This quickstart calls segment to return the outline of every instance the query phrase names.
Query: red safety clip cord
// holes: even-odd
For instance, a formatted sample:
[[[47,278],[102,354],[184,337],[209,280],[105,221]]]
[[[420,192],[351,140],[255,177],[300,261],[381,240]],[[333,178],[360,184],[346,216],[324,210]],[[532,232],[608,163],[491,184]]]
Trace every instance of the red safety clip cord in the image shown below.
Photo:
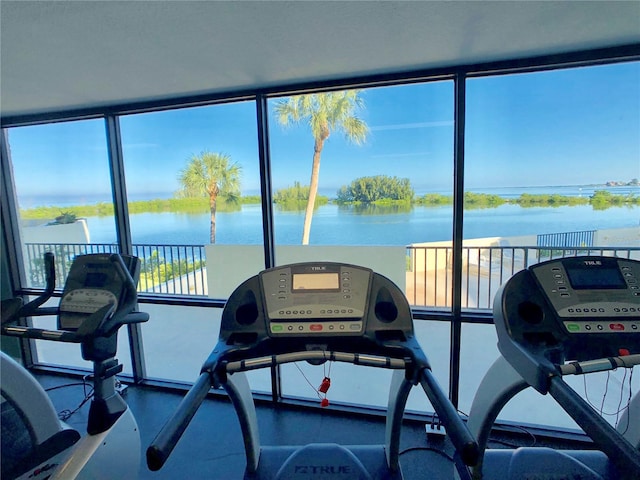
[[[318,387],[319,392],[324,393],[326,394],[329,389],[331,385],[331,381],[329,377],[324,377],[319,388]]]
[[[325,376],[322,381],[320,387],[319,385],[318,392],[319,392],[325,395],[321,400],[321,407],[328,407],[329,405],[329,401],[326,396],[326,394],[329,389],[331,385],[331,381],[329,377]]]
[[[331,369],[331,362],[329,362],[329,369],[328,373],[325,369],[323,380],[317,390],[314,386],[309,380],[300,367],[296,364],[295,364],[298,369],[309,385],[318,395],[321,401],[320,403],[323,408],[329,406],[329,401],[327,398],[327,392],[331,385],[330,373]]]

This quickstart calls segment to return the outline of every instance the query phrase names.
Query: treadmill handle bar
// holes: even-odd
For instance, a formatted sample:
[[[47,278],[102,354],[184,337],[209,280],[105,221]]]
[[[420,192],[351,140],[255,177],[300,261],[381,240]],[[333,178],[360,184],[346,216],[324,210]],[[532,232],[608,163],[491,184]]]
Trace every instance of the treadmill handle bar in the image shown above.
[[[640,354],[632,354],[630,355],[604,358],[579,362],[570,362],[559,366],[562,375],[577,375],[604,371],[613,370],[619,367],[630,368],[640,364]]]
[[[479,448],[477,443],[464,423],[455,408],[444,394],[432,373],[429,369],[424,369],[420,381],[421,385],[432,404],[450,439],[465,465],[470,466],[476,466],[479,456]]]
[[[177,444],[198,409],[204,400],[211,387],[211,380],[208,372],[203,372],[193,386],[182,400],[177,409],[173,415],[157,435],[146,451],[147,465],[151,471],[158,471],[164,464]]]
[[[588,403],[559,376],[550,377],[549,393],[593,441],[596,446],[602,451],[619,467],[621,476],[631,471],[631,478],[638,478],[635,474],[640,471],[640,453],[613,427],[599,415],[595,411]]]

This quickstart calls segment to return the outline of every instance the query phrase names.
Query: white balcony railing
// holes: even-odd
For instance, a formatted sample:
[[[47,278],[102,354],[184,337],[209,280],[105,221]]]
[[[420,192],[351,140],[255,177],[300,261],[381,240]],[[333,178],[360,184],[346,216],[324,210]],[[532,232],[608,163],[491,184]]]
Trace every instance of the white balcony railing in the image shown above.
[[[464,246],[462,252],[462,307],[470,309],[491,309],[496,290],[515,273],[531,265],[555,258],[588,255],[614,256],[640,259],[640,247],[591,247],[577,246],[555,247],[525,246]],[[208,296],[205,245],[134,244],[133,253],[141,259],[141,274],[138,288],[141,293],[172,295]],[[450,308],[452,304],[452,280],[453,250],[451,246],[407,246],[405,293],[411,305],[422,307],[437,307]],[[25,257],[26,273],[29,287],[42,287],[44,283],[43,254],[49,250],[56,255],[57,286],[63,284],[73,257],[80,254],[104,252],[118,252],[116,244],[89,244],[27,243],[25,247]]]

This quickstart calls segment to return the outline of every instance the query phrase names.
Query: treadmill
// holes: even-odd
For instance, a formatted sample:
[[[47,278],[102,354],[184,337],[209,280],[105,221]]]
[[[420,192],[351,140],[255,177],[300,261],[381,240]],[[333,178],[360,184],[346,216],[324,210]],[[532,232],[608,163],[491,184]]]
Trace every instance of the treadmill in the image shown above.
[[[154,472],[162,467],[212,386],[226,390],[236,411],[244,440],[246,461],[245,479],[261,480],[312,479],[369,480],[374,479],[399,480],[403,478],[399,460],[399,445],[403,413],[411,387],[420,384],[427,395],[457,452],[456,466],[463,478],[470,478],[468,467],[477,461],[477,445],[455,409],[433,377],[427,357],[415,338],[410,308],[404,293],[389,279],[364,267],[340,263],[314,262],[286,265],[266,270],[242,283],[230,296],[223,311],[219,339],[202,368],[200,377],[147,450],[147,465]],[[316,365],[331,361],[395,370],[390,390],[384,443],[372,445],[342,445],[335,443],[281,446],[264,446],[260,444],[255,406],[244,372],[299,361],[306,361]],[[217,472],[208,472],[213,479]]]
[[[640,397],[637,393],[625,410],[617,429],[602,418],[595,409],[564,381],[564,375],[581,375],[620,368],[632,368],[640,362],[640,262],[636,260],[601,256],[585,256],[552,260],[534,265],[514,275],[496,292],[493,313],[501,357],[492,366],[483,379],[476,393],[467,425],[479,443],[480,453],[477,465],[473,469],[473,479],[566,479],[597,480],[640,479]],[[593,441],[595,450],[573,450],[563,451],[540,447],[526,447],[515,449],[485,449],[492,427],[504,404],[529,385],[544,395],[549,394],[569,415]]]

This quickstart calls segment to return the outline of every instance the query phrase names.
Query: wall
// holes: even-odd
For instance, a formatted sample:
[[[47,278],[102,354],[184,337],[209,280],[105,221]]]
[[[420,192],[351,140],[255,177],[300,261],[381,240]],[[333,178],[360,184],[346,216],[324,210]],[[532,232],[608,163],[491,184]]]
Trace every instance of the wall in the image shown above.
[[[21,230],[21,238],[24,243],[58,243],[62,244],[75,243],[90,243],[90,236],[88,227],[85,219],[78,219],[76,222],[67,224],[55,224],[51,225],[45,224],[34,226],[23,226]]]
[[[640,226],[636,227],[624,228],[617,229],[599,230],[595,232],[594,239],[594,245],[599,246],[623,246],[640,247]]]
[[[279,265],[311,261],[331,261],[365,266],[387,277],[395,283],[404,291],[406,280],[406,247],[350,246],[314,246],[290,245],[276,247],[275,255]],[[207,279],[210,298],[227,298],[240,283],[264,269],[264,251],[262,246],[256,245],[207,245],[205,249],[207,266]]]

